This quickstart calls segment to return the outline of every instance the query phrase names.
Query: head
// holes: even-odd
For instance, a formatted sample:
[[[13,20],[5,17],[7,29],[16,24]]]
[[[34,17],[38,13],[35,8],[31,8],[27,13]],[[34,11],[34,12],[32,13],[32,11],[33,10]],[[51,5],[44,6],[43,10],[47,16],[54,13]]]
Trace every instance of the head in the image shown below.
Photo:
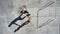
[[[26,5],[23,5],[22,8],[24,10],[26,10]]]
[[[23,8],[26,8],[26,5],[23,5]]]

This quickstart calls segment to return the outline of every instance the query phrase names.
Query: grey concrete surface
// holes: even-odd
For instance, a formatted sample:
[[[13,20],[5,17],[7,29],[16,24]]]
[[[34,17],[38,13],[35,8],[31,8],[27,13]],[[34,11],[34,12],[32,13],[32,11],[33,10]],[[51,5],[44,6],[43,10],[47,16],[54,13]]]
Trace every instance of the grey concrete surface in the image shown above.
[[[60,4],[60,0],[0,0],[0,34],[60,34],[59,31],[60,33],[60,28],[59,30],[60,26],[60,6],[59,2]],[[19,7],[20,7],[25,4],[26,4],[28,12],[31,14],[31,19],[32,17],[31,23],[30,23],[27,25],[26,25],[20,29],[20,30],[15,33],[13,31],[19,26],[13,25],[9,28],[8,26],[12,20],[13,20],[20,15],[19,14],[18,11],[19,13]],[[39,9],[43,9],[39,11],[38,20],[38,24],[37,21],[37,12]],[[21,21],[20,20],[15,23],[20,23],[21,25]],[[48,5],[52,2],[56,2],[51,5]],[[37,28],[38,26],[38,30]],[[49,22],[49,20],[50,20],[50,21]],[[23,21],[22,20],[22,22],[23,22]]]

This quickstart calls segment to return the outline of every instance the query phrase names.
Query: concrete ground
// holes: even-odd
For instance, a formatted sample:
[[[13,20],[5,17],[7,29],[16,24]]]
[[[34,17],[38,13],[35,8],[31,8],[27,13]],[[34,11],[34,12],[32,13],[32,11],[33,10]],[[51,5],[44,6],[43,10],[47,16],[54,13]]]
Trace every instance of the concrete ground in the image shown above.
[[[59,27],[60,29],[60,3],[59,5],[60,1],[60,0],[0,0],[0,34],[60,34],[59,31],[60,33],[59,29],[60,31]],[[14,25],[14,24],[10,27],[8,27],[8,26],[12,20],[13,20],[17,17],[19,16],[19,8],[23,5],[25,4],[27,7],[27,9],[30,14],[31,14],[31,19],[32,17],[31,23],[30,23],[27,25],[26,25],[20,29],[20,30],[15,33],[13,31],[19,26]],[[21,20],[18,21],[15,23],[22,24],[23,21],[19,21]],[[37,19],[37,15],[38,13],[38,17]],[[40,9],[40,10],[39,11],[39,9]]]

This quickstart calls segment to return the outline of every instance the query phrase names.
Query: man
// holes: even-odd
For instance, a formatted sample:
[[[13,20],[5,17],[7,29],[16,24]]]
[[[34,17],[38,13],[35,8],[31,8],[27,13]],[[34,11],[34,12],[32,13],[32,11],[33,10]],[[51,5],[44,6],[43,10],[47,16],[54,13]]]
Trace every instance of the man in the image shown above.
[[[26,6],[24,4],[20,13],[21,15],[12,21],[8,26],[9,27],[11,27],[12,24],[14,24],[18,26],[19,26],[14,32],[18,31],[19,29],[25,25],[27,25],[30,21],[29,22],[30,16],[29,18],[30,15],[26,9]],[[28,20],[27,20],[21,25],[16,24],[15,22],[19,21],[17,20],[22,20],[26,18],[27,16]]]

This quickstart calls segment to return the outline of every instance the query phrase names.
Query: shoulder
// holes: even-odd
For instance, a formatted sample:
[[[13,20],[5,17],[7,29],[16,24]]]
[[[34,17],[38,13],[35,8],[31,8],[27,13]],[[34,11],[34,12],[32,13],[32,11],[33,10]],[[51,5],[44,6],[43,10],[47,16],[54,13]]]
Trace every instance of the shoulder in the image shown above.
[[[29,13],[26,9],[24,12],[25,13]]]

